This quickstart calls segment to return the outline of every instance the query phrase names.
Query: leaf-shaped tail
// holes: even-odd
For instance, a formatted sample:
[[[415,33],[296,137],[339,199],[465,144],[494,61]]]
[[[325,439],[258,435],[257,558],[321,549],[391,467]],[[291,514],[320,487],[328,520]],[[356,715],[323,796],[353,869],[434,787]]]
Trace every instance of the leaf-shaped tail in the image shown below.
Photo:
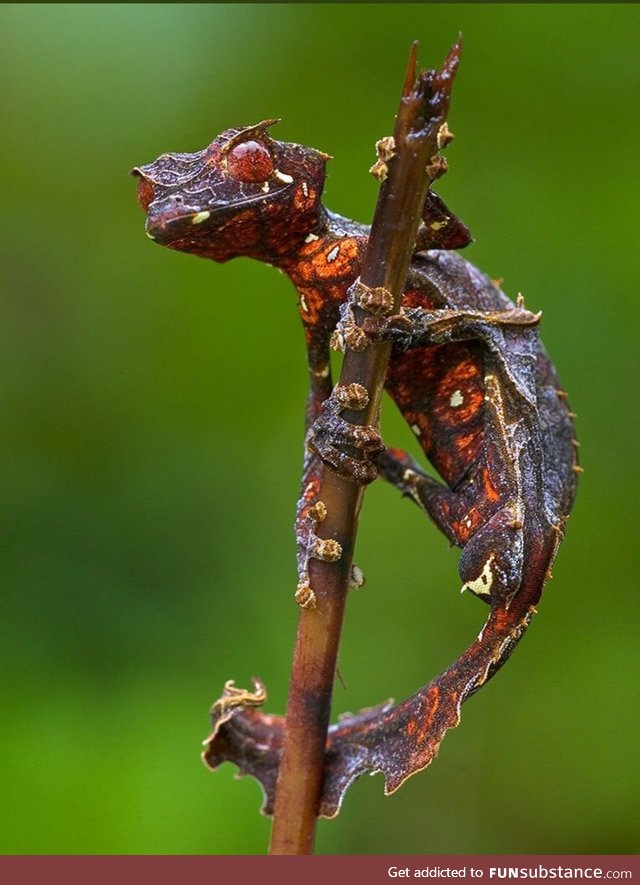
[[[395,704],[390,701],[352,716],[344,717],[330,727],[327,740],[323,789],[319,816],[330,818],[337,816],[349,785],[363,774],[382,772],[385,778],[385,794],[392,794],[409,777],[427,767],[435,757],[446,731],[459,724],[461,704],[484,684],[508,658],[529,624],[535,609],[516,597],[508,607],[503,601],[495,604],[478,638],[450,667],[405,701]],[[284,735],[285,718],[261,714],[254,708],[266,699],[264,685],[254,679],[254,692],[243,691],[228,682],[222,697],[212,708],[213,731],[205,742],[204,761],[212,770],[225,761],[236,763],[240,775],[251,775],[259,781],[265,793],[263,814],[273,814],[277,776]]]

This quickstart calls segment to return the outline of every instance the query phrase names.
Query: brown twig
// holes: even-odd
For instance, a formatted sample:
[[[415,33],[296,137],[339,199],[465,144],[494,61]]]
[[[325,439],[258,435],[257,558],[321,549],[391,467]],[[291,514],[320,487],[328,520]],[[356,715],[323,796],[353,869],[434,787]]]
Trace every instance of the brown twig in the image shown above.
[[[282,855],[311,854],[313,849],[336,662],[358,522],[364,488],[324,469],[319,497],[326,505],[327,515],[317,531],[323,539],[336,539],[342,547],[342,558],[336,562],[310,560],[310,582],[317,601],[315,609],[301,609],[294,656],[286,718],[286,734],[278,780],[270,853]],[[393,295],[393,311],[398,312],[428,188],[439,167],[431,162],[440,147],[453,81],[460,57],[460,40],[451,49],[441,69],[416,72],[417,43],[412,46],[394,132],[394,143],[387,142],[383,179],[360,277],[364,287],[385,289]],[[380,402],[391,345],[375,344],[360,352],[347,349],[338,386],[362,385],[368,393],[368,405],[361,411],[344,410],[342,417],[354,424],[378,426]],[[354,319],[359,326],[364,313],[356,306]]]

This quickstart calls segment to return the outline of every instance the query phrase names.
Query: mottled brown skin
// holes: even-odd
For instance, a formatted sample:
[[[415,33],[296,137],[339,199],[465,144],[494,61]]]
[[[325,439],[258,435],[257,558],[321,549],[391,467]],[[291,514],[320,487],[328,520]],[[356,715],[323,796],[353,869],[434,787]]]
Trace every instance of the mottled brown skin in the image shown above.
[[[577,463],[571,413],[553,367],[538,340],[538,316],[511,302],[496,284],[451,250],[469,243],[469,232],[433,192],[429,192],[400,317],[367,319],[363,331],[369,340],[392,340],[395,344],[386,379],[387,388],[443,482],[431,478],[405,452],[387,448],[375,461],[380,473],[424,509],[451,542],[463,549],[459,567],[464,587],[491,605],[481,636],[447,670],[406,701],[343,719],[329,731],[321,814],[334,817],[350,782],[366,771],[383,771],[388,793],[432,760],[446,730],[459,722],[460,705],[502,665],[529,624],[556,553],[575,494]],[[193,154],[169,154],[133,171],[139,178],[139,199],[147,214],[147,234],[162,245],[222,262],[241,254],[278,266],[290,277],[300,296],[300,311],[306,338],[310,378],[307,423],[312,450],[307,447],[297,521],[300,578],[304,581],[315,538],[309,509],[316,504],[323,461],[345,475],[368,454],[358,450],[358,439],[341,438],[335,418],[321,411],[332,390],[328,347],[350,287],[358,277],[369,228],[329,212],[320,201],[328,156],[312,149],[275,141],[267,133],[268,121],[249,128],[225,131],[206,150]],[[284,721],[238,705],[222,721],[214,714],[214,730],[204,757],[212,768],[228,759],[261,781],[267,796],[265,811],[271,812]],[[333,438],[335,459],[316,441]]]

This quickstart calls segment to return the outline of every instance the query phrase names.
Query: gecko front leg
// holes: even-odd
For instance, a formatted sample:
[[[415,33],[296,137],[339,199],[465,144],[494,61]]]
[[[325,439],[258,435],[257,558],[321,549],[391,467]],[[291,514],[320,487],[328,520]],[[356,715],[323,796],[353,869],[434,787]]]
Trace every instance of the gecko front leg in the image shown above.
[[[339,543],[331,540],[324,541],[317,536],[316,530],[318,525],[326,516],[326,506],[318,498],[322,471],[322,460],[305,446],[301,493],[297,504],[295,525],[298,580],[295,596],[296,601],[302,608],[315,608],[316,600],[309,581],[309,559],[314,558],[335,561],[340,558],[341,550]],[[324,402],[331,393],[332,384],[326,335],[322,334],[322,330],[310,330],[311,344],[308,349],[310,384],[305,420],[306,435],[320,413]]]
[[[365,387],[356,382],[334,388],[331,395],[323,404],[321,414],[313,425],[307,444],[322,460],[327,467],[342,478],[365,486],[377,478],[377,470],[375,459],[385,450],[380,434],[375,427],[365,424],[354,424],[341,416],[342,411],[362,412],[369,404],[369,394]],[[357,277],[349,289],[347,301],[342,305],[336,330],[332,337],[332,343],[337,349],[361,351],[368,347],[370,341],[356,321],[356,310],[371,317],[388,316],[394,306],[391,292],[383,287],[369,287]]]
[[[342,410],[363,411],[368,403],[368,393],[362,385],[355,383],[345,386],[337,386],[331,395],[323,404],[321,414],[314,424],[308,438],[307,445],[322,461],[331,470],[343,478],[355,483],[366,485],[374,481],[377,476],[376,457],[381,454],[384,448],[380,434],[374,427],[367,425],[355,425],[341,417]]]

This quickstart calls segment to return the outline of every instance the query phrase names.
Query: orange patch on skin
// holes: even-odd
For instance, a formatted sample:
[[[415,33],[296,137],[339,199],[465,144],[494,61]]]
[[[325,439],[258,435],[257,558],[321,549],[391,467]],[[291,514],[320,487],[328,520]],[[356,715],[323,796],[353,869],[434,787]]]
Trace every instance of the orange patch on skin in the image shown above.
[[[296,283],[296,287],[300,296],[299,306],[302,319],[306,330],[319,326],[326,329],[334,326],[338,318],[337,307],[343,300],[344,291],[341,285],[326,287],[322,290],[313,285],[303,285],[299,279]],[[311,343],[312,337],[310,330],[306,343]]]
[[[476,508],[471,508],[460,521],[452,522],[452,527],[460,542],[464,544],[477,530],[483,522],[483,517],[481,512]]]
[[[413,735],[416,729],[417,725],[415,720],[409,720],[406,725],[406,732],[409,736]]]
[[[485,497],[488,501],[497,502],[500,500],[500,495],[493,484],[491,478],[488,468],[484,468],[482,472],[482,479]]]
[[[344,300],[346,290],[357,274],[357,270],[363,248],[363,241],[357,238],[329,239],[321,237],[313,239],[301,246],[295,262],[282,264],[283,269],[290,275],[297,289],[302,284],[311,284],[322,288],[325,300]]]
[[[481,437],[480,431],[476,430],[467,434],[456,436],[454,443],[455,447],[460,458],[466,463],[470,463],[475,459],[480,441]]]
[[[296,274],[300,269],[299,264],[306,263],[323,247],[323,240],[316,238],[302,245],[299,250],[295,267]]]
[[[421,742],[427,737],[432,724],[440,705],[440,691],[437,686],[433,686],[428,692],[427,697],[429,701],[429,707],[423,723],[417,735],[416,741]]]
[[[293,207],[298,211],[306,209],[312,205],[312,200],[309,193],[306,197],[302,188],[298,188],[295,193],[293,200]]]
[[[315,288],[298,285],[298,289],[300,296],[300,312],[305,323],[309,326],[314,326],[319,322],[322,312],[326,306],[326,298]]]
[[[359,240],[347,237],[324,245],[323,249],[312,257],[313,275],[319,280],[344,277],[352,274],[360,255]]]
[[[466,360],[453,366],[443,377],[438,385],[434,406],[434,411],[439,420],[452,427],[457,427],[475,418],[483,408],[484,402],[484,386],[481,368],[478,364],[470,360]]]
[[[322,300],[323,300],[320,292],[312,286],[298,286],[300,298],[300,305],[302,313],[308,313],[313,312],[313,305],[316,305],[319,310]]]
[[[439,450],[434,453],[433,457],[435,466],[443,478],[447,479],[455,473],[456,464],[451,453],[445,450]]]
[[[420,307],[426,309],[433,309],[437,306],[429,299],[427,295],[417,290],[408,290],[404,293],[402,305],[405,309]]]
[[[463,361],[452,367],[445,377],[450,379],[453,384],[463,383],[480,375],[480,370],[477,364],[473,361],[469,359]]]
[[[511,627],[512,616],[510,612],[503,607],[502,607],[494,612],[495,628],[496,632],[504,632],[507,626]]]
[[[446,443],[449,448],[441,448],[441,442],[443,435],[442,430],[435,427],[434,432],[434,448],[427,453],[443,479],[452,486],[456,485],[464,476],[470,467],[477,459],[480,452],[483,436],[482,427],[475,427],[470,433],[448,436]]]
[[[438,357],[438,348],[428,347],[412,349],[405,352],[394,353],[388,376],[388,386],[392,393],[394,399],[405,415],[408,421],[407,411],[413,406],[415,412],[417,407],[424,410],[423,399],[431,400],[431,391],[435,380],[440,372]]]
[[[315,277],[312,261],[301,265],[298,272],[298,280],[306,282],[312,282]]]
[[[310,503],[315,502],[318,496],[320,485],[320,480],[313,480],[308,483],[305,489],[303,496],[304,501]]]
[[[428,416],[422,412],[408,412],[405,413],[405,419],[410,426],[413,433],[424,451],[428,451],[431,446],[431,429]]]

